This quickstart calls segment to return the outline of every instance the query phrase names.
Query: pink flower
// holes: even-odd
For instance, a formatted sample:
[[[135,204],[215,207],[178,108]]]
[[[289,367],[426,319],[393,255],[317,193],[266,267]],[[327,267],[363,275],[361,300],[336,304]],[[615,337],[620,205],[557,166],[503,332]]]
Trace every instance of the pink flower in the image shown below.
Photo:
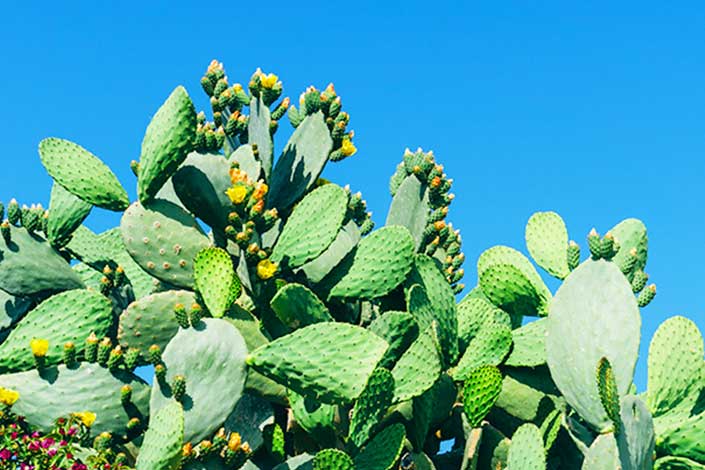
[[[2,449],[0,452],[0,460],[9,460],[11,457],[11,452],[7,449]]]

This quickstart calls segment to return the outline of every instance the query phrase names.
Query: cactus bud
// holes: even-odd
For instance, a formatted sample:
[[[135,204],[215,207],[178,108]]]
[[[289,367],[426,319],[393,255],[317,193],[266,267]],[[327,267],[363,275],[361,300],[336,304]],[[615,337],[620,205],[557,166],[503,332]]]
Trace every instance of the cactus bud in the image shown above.
[[[185,459],[189,457],[193,454],[193,445],[190,443],[192,442],[188,442],[183,445],[182,450],[182,457]]]
[[[98,343],[98,339],[95,334],[96,333],[91,332],[91,333],[86,340],[84,355],[86,361],[92,363],[96,362],[97,358]]]
[[[107,366],[109,358],[111,354],[112,347],[112,343],[109,337],[105,337],[98,346],[97,359],[98,363],[103,366]]]
[[[176,320],[180,327],[185,328],[189,328],[189,321],[187,313],[184,305],[179,303],[174,306],[174,312]]]
[[[372,219],[368,217],[363,222],[360,226],[361,235],[364,236],[368,235],[374,228],[375,225],[373,220]]]
[[[141,429],[141,422],[139,418],[135,417],[132,417],[128,422],[126,427],[127,427],[128,432],[134,433],[135,432]]]
[[[172,394],[177,401],[181,401],[186,392],[186,378],[182,375],[175,375],[171,386],[172,390]]]
[[[593,228],[590,232],[587,238],[588,242],[588,247],[591,254],[592,258],[596,260],[601,258],[601,239],[597,231]]]
[[[651,284],[640,292],[637,298],[637,302],[639,307],[645,307],[652,301],[656,294],[656,284]]]
[[[6,244],[10,244],[11,242],[11,231],[10,224],[8,220],[4,220],[0,226],[0,232]]]
[[[160,383],[164,383],[166,376],[166,367],[161,363],[155,365],[154,368],[155,375],[157,379]]]
[[[203,76],[200,82],[202,87],[204,91],[209,97],[213,96],[214,92],[214,85],[212,81],[206,76]]]
[[[63,355],[63,362],[67,365],[72,366],[76,361],[76,350],[74,342],[69,341],[64,344]]]
[[[600,257],[607,260],[611,260],[614,254],[614,247],[615,241],[613,236],[611,232],[607,232],[605,236],[602,239],[600,245]]]
[[[8,205],[7,210],[7,214],[9,223],[13,225],[18,226],[21,216],[21,210],[19,205],[15,199],[13,198]]]
[[[191,306],[191,309],[189,315],[191,326],[196,326],[201,320],[203,316],[204,312],[202,307],[199,304],[195,303]]]
[[[123,354],[121,346],[117,345],[115,348],[110,351],[107,363],[107,367],[110,369],[114,369],[118,367],[122,364],[123,358]]]
[[[296,128],[300,125],[303,120],[303,116],[302,115],[297,109],[295,106],[290,106],[287,112],[287,115],[292,126],[292,127]]]
[[[567,260],[568,266],[571,271],[575,269],[579,265],[580,261],[580,247],[575,241],[571,240],[568,245],[567,252]]]
[[[115,270],[114,281],[113,281],[115,286],[121,286],[125,283],[126,279],[126,275],[123,267],[121,266],[117,266]]]
[[[130,371],[134,370],[138,363],[140,356],[140,350],[137,348],[129,348],[124,356],[124,362],[126,369]]]
[[[131,401],[132,395],[132,390],[133,390],[131,386],[127,384],[126,384],[121,387],[121,402],[123,405],[128,403]]]
[[[148,352],[148,358],[147,358],[149,363],[155,366],[161,363],[162,359],[161,358],[161,348],[156,344],[154,344],[149,347]]]
[[[112,435],[108,432],[103,432],[95,438],[93,447],[99,451],[106,451],[110,448],[112,440]]]
[[[270,116],[272,120],[277,121],[281,119],[286,113],[290,103],[290,99],[287,97],[282,100],[272,112]]]
[[[633,269],[636,263],[637,259],[637,252],[636,248],[632,248],[629,252],[627,256],[623,259],[619,267],[623,274],[628,275]]]
[[[643,270],[637,270],[634,274],[631,285],[632,285],[632,289],[634,293],[638,293],[642,291],[645,286],[647,281],[648,281],[649,277]]]

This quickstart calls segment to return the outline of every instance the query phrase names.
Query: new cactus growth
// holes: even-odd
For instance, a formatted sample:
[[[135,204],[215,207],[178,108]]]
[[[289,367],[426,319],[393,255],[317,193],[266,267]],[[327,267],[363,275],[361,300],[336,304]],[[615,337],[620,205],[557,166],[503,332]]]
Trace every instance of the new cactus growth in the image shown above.
[[[648,238],[643,222],[628,218],[600,235],[594,228],[588,236],[585,261],[560,215],[550,211],[534,213],[525,226],[526,254],[506,246],[489,247],[477,260],[477,285],[458,303],[465,273],[461,234],[449,223],[452,182],[432,152],[406,150],[388,185],[393,198],[383,227],[376,229],[362,194],[320,177],[328,162],[339,163],[358,153],[350,118],[335,87],[307,87],[294,107],[277,75],[257,70],[244,85],[230,82],[221,63],[213,60],[200,81],[210,103],[209,115],[197,111],[184,87],[175,88],[147,126],[138,161],[129,163],[137,182],[137,200],[133,202],[115,175],[97,156],[77,144],[53,137],[39,144],[40,160],[53,180],[48,212],[39,204],[0,203],[0,428],[13,416],[34,432],[49,432],[56,423],[73,422],[85,432],[81,459],[136,470],[281,470],[586,469],[705,469],[705,367],[702,335],[693,322],[681,316],[667,320],[655,334],[649,350],[647,390],[637,396],[632,383],[640,342],[641,311],[657,292],[646,273]],[[94,206],[120,213],[119,227],[97,234],[85,226]],[[553,293],[535,266],[562,283]],[[294,128],[287,142],[275,145],[289,124]]]

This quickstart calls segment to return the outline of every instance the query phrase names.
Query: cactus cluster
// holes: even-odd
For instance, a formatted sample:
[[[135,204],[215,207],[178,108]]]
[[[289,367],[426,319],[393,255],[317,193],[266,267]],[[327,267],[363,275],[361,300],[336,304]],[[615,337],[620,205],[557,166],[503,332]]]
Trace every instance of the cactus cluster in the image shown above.
[[[139,200],[132,202],[113,172],[88,150],[61,138],[44,139],[39,146],[40,159],[54,181],[48,212],[39,205],[21,206],[14,200],[0,210],[0,405],[3,418],[16,417],[37,433],[50,432],[70,416],[90,416],[81,444],[87,453],[119,457],[119,467],[143,470],[249,469],[383,470],[474,469],[705,469],[705,366],[702,337],[694,323],[681,316],[667,320],[656,333],[649,349],[647,390],[638,394],[632,382],[640,341],[641,311],[656,295],[655,285],[646,286],[647,233],[641,221],[628,218],[601,236],[593,230],[586,239],[589,256],[583,256],[558,213],[535,213],[526,224],[526,249],[537,266],[563,283],[553,294],[530,259],[515,248],[495,245],[477,259],[477,286],[458,303],[464,274],[460,235],[448,221],[452,182],[430,152],[407,150],[390,181],[392,200],[385,226],[375,229],[361,194],[320,178],[325,165],[356,154],[349,118],[333,86],[306,89],[294,107],[276,75],[256,70],[246,87],[230,83],[220,62],[212,62],[200,82],[210,101],[210,119],[197,111],[184,87],[177,87],[157,111],[146,130],[139,160],[132,162]],[[120,226],[98,235],[83,225],[93,206],[121,213]],[[274,159],[274,138],[285,115],[294,129],[281,155]]]

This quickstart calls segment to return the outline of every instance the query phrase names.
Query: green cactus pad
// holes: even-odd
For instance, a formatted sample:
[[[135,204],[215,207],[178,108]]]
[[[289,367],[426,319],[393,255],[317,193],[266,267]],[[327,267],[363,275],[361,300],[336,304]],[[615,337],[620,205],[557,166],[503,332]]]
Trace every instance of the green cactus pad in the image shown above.
[[[694,322],[682,316],[675,316],[662,323],[655,333],[649,346],[648,369],[647,405],[655,417],[657,431],[688,418],[698,399],[705,375],[705,364],[702,359],[705,354],[702,335]]]
[[[53,365],[62,361],[64,344],[69,341],[75,344],[77,352],[83,351],[85,339],[93,332],[99,337],[107,335],[111,327],[113,318],[111,300],[96,292],[85,290],[71,290],[52,296],[40,304],[25,316],[0,346],[0,373],[23,371],[35,367],[35,362],[29,346],[33,338],[49,340],[49,348],[45,357],[45,365]]]
[[[78,228],[89,214],[92,208],[92,205],[84,201],[71,193],[55,182],[52,187],[50,199],[49,214],[47,222],[47,239],[55,246],[64,246],[69,240],[74,231]]]
[[[543,442],[539,428],[534,425],[529,423],[519,427],[512,437],[508,455],[508,469],[535,470],[545,470],[546,466],[546,459],[544,451]]]
[[[68,368],[64,365],[44,369],[41,375],[35,370],[10,374],[0,375],[0,386],[19,392],[20,398],[13,407],[13,412],[26,417],[28,423],[48,432],[58,417],[66,417],[73,413],[87,411],[96,413],[96,419],[90,430],[96,435],[106,431],[117,437],[125,435],[127,431],[126,424],[131,418],[137,417],[145,424],[149,413],[149,385],[133,374],[120,370],[111,371],[97,364],[83,363],[76,367]],[[121,402],[121,388],[128,384],[132,389],[131,402],[125,406]]]
[[[617,383],[617,388],[620,395],[626,394],[631,384],[639,348],[641,320],[636,302],[629,283],[616,264],[603,260],[588,260],[571,273],[562,284],[552,302],[547,325],[546,349],[548,365],[554,381],[568,402],[580,415],[598,431],[606,429],[611,423],[602,406],[594,380],[595,366],[602,357],[606,357],[612,365]]]
[[[13,296],[4,291],[0,290],[0,344],[5,338],[3,331],[11,327],[24,316],[32,304],[32,300],[29,298]]]
[[[471,427],[475,428],[479,426],[496,401],[502,389],[502,376],[499,370],[495,366],[489,365],[483,365],[472,370],[465,381],[463,403],[465,412]]]
[[[490,321],[505,325],[511,328],[511,320],[508,314],[495,306],[483,297],[466,297],[457,305],[458,329],[459,348],[461,352],[465,351],[471,339],[475,337],[483,325]]]
[[[648,470],[653,468],[654,440],[654,428],[651,414],[644,403],[637,396],[627,395],[621,399],[621,407],[620,418],[622,425],[620,432],[615,433],[621,463],[623,469]]]
[[[120,315],[117,339],[124,349],[131,348],[137,348],[141,350],[143,360],[146,359],[146,355],[150,346],[157,345],[163,351],[171,339],[180,329],[174,318],[174,307],[178,304],[182,304],[188,309],[196,300],[194,293],[187,291],[166,291],[149,295],[132,302]]]
[[[150,408],[154,413],[171,401],[171,388],[166,384],[171,383],[175,375],[186,376],[187,384],[186,394],[182,400],[185,410],[185,440],[195,442],[206,438],[219,428],[238,402],[243,391],[246,378],[245,363],[247,349],[244,339],[237,329],[226,320],[206,318],[195,327],[180,330],[171,340],[163,352],[162,359],[167,368],[165,384],[155,379],[150,402]]]
[[[355,470],[355,466],[352,459],[343,451],[336,449],[324,449],[316,454],[313,460],[313,470]]]
[[[513,309],[504,308],[508,313],[520,315],[524,314],[546,316],[551,298],[550,292],[529,260],[523,254],[512,248],[500,245],[491,248],[482,253],[478,260],[478,276],[480,280],[480,286],[485,295],[496,305],[501,307],[505,304]]]
[[[384,340],[363,328],[343,323],[325,322],[315,324],[295,331],[259,348],[248,357],[248,365],[268,377],[302,395],[317,399],[325,403],[350,402],[357,398],[363,390],[369,376],[389,346]]]
[[[391,470],[399,459],[403,449],[405,434],[405,429],[402,424],[396,423],[386,428],[374,436],[369,442],[354,459],[355,468],[369,470]]]
[[[297,204],[287,221],[272,252],[271,259],[276,262],[286,261],[287,266],[294,268],[299,267],[321,255],[331,244],[335,239],[342,225],[347,209],[348,198],[344,190],[335,184],[326,184],[309,193],[301,202]]]
[[[240,282],[235,273],[232,260],[228,252],[220,248],[208,247],[198,252],[194,260],[194,276],[195,286],[213,317],[222,317],[233,301],[239,297],[241,290]]]
[[[250,144],[240,145],[233,153],[231,153],[228,159],[229,164],[236,164],[239,169],[247,174],[249,178],[255,181],[259,180],[262,167],[261,161],[257,159]]]
[[[349,433],[349,440],[358,448],[365,444],[369,438],[373,430],[385,415],[388,409],[391,405],[394,394],[395,386],[394,378],[391,372],[383,368],[376,368],[370,376],[364,389],[353,408],[351,417]]]
[[[568,240],[568,233],[563,219],[556,212],[537,212],[532,215],[526,224],[525,236],[527,247],[529,252],[536,263],[551,275],[559,279],[564,279],[570,272],[567,256]]]
[[[283,211],[288,208],[295,202],[309,189],[313,186],[320,175],[327,161],[333,145],[328,128],[325,123],[323,115],[320,111],[314,114],[307,116],[294,132],[272,171],[270,188],[269,207],[276,207]]]
[[[636,249],[636,253],[637,259],[631,271],[627,273],[627,277],[631,280],[635,272],[644,269],[646,265],[648,252],[648,239],[646,227],[640,219],[630,218],[622,221],[610,230],[615,239],[619,242],[620,248],[612,261],[619,266],[622,266],[632,249]]]
[[[271,300],[270,305],[272,309],[280,320],[291,329],[295,329],[320,322],[334,321],[327,308],[323,302],[310,290],[306,287],[300,284],[292,283],[285,286],[279,290]]]
[[[394,403],[399,403],[420,395],[432,387],[438,379],[442,369],[442,361],[436,331],[436,325],[432,324],[420,334],[418,338],[406,351],[397,362],[392,371],[395,383]]]
[[[606,433],[598,436],[591,445],[587,452],[582,466],[582,470],[614,470],[621,467],[615,438],[613,433]]]
[[[245,393],[241,397],[236,406],[225,421],[224,426],[226,433],[233,432],[239,433],[243,443],[247,442],[254,453],[264,444],[263,430],[266,426],[274,422],[274,416],[271,404],[267,401],[261,398]]]
[[[444,361],[446,366],[455,362],[458,356],[458,327],[455,298],[451,287],[446,280],[441,269],[435,260],[426,255],[421,254],[416,256],[414,267],[409,278],[408,283],[412,284],[416,283],[424,288],[434,312],[434,318],[438,327],[438,337]]]
[[[262,168],[264,171],[265,177],[268,181],[272,172],[273,158],[273,142],[270,130],[271,119],[269,107],[263,101],[262,96],[258,97],[253,97],[250,103],[250,113],[248,125],[248,142],[257,146],[258,158],[261,162]]]
[[[604,409],[614,426],[614,430],[617,435],[621,434],[622,423],[620,417],[620,400],[614,373],[610,363],[608,359],[603,357],[598,363],[597,368],[597,384],[599,397]]]
[[[136,470],[176,470],[180,468],[182,446],[184,434],[184,411],[180,403],[173,401],[163,407],[150,419],[149,426],[145,434],[136,463]]]
[[[304,397],[290,390],[289,389],[288,395],[291,411],[297,424],[324,446],[327,444],[334,445],[336,440],[331,438],[331,433],[334,432],[335,422],[337,415],[337,406],[328,404],[322,403],[310,398]]]
[[[492,322],[488,322],[481,328],[476,337],[471,340],[465,352],[459,361],[452,373],[454,380],[459,381],[464,381],[475,368],[484,365],[488,365],[499,366],[510,351],[512,343],[512,334],[510,328],[505,325]]]
[[[193,260],[200,250],[210,245],[210,241],[192,216],[176,205],[163,200],[156,200],[146,205],[136,201],[125,212],[122,218],[120,227],[125,247],[132,258],[149,274],[165,282],[179,287],[191,289],[193,285]]]
[[[429,197],[427,186],[422,184],[420,180],[415,175],[411,174],[406,177],[394,194],[387,217],[385,225],[396,225],[405,226],[410,232],[414,238],[416,249],[420,246],[423,240],[423,236],[429,214]]]
[[[227,189],[231,187],[231,182],[229,174],[230,164],[221,154],[203,154],[192,152],[187,157],[172,177],[173,187],[181,203],[184,207],[211,227],[221,230],[229,223],[227,218],[232,206],[231,202],[226,193]]]
[[[414,259],[414,240],[406,228],[397,226],[391,226],[378,229],[360,242],[350,258],[349,263],[345,262],[331,274],[334,284],[330,292],[330,297],[337,298],[370,299],[380,297],[388,293],[398,286],[404,280],[411,269]]]
[[[688,458],[701,463],[705,462],[705,448],[703,445],[703,435],[705,435],[705,412],[701,411],[700,413],[674,425],[660,432],[656,441],[656,447],[658,455],[669,455]]]
[[[272,470],[313,470],[313,459],[314,457],[308,454],[304,453],[293,457],[291,457],[284,462],[274,467]],[[256,470],[258,469],[253,469],[242,467],[242,470]],[[248,463],[252,463],[249,460]]]
[[[138,195],[141,202],[145,203],[151,200],[174,173],[187,156],[193,149],[196,132],[196,113],[192,102],[186,91],[182,86],[177,86],[157,111],[147,128],[143,139],[140,158],[138,180]]]
[[[323,253],[313,260],[301,267],[301,271],[305,274],[307,279],[312,283],[317,284],[326,277],[357,245],[361,238],[360,230],[355,221],[351,220],[344,225],[338,233],[335,239]]]
[[[82,147],[67,140],[55,138],[48,138],[41,141],[39,145],[39,152],[42,163],[51,177],[68,191],[89,204],[113,211],[123,211],[128,207],[129,203],[128,195],[113,172],[97,157]]]
[[[419,329],[413,316],[409,312],[393,311],[387,311],[375,319],[367,328],[389,343],[389,347],[379,364],[380,367],[391,368],[413,341],[418,337]]]
[[[9,244],[0,236],[0,289],[17,296],[30,296],[38,293],[77,289],[85,287],[81,280],[66,261],[48,242],[38,235],[29,233],[23,228],[10,227],[11,239]]]
[[[546,363],[545,341],[546,335],[546,317],[532,322],[512,331],[512,336],[513,348],[509,355],[505,361],[505,365],[521,367],[535,367]]]
[[[654,470],[705,470],[705,465],[683,457],[674,457],[668,456],[657,459],[654,463]]]
[[[412,284],[406,291],[406,297],[407,307],[419,326],[419,329],[426,329],[435,321],[435,313],[434,308],[424,288],[418,284]]]

